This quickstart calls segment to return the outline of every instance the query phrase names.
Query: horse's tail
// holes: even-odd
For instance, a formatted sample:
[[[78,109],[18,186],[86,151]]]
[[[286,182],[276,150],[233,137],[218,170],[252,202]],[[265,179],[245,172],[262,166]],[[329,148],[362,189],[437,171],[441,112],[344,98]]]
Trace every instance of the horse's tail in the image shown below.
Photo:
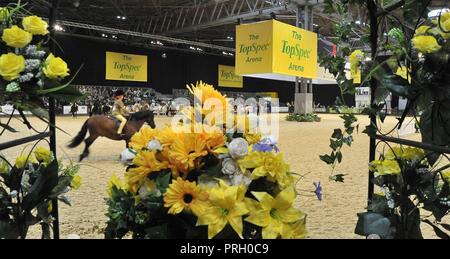
[[[77,135],[77,136],[73,138],[68,146],[70,148],[74,148],[81,144],[83,141],[87,133],[88,129],[88,128],[87,124],[88,120],[86,120],[81,129]]]

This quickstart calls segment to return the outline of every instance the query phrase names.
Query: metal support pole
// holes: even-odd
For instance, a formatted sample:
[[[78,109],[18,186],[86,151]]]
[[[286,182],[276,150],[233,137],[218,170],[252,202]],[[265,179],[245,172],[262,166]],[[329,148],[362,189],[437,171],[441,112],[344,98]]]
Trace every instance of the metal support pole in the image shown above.
[[[53,153],[55,160],[57,156],[56,149],[56,107],[54,98],[49,98],[49,113],[50,133],[51,131],[50,140],[50,148]],[[50,36],[50,40],[49,47],[51,52],[55,53],[56,48],[55,41],[55,33],[56,17],[58,6],[59,0],[51,0],[51,5],[49,15]],[[60,239],[59,228],[59,220],[58,203],[57,199],[52,201],[52,215],[54,219],[53,223],[53,227],[54,239]]]
[[[297,6],[296,15],[296,27],[299,27],[299,25],[301,17],[301,7],[299,6]],[[299,83],[300,78],[298,77],[296,77],[295,80],[295,94],[299,93],[300,90]]]
[[[378,26],[376,12],[377,14],[377,7],[373,0],[367,0],[367,7],[369,12],[370,24],[370,38],[371,46],[372,62],[376,62],[376,54],[378,46]],[[368,196],[368,204],[370,205],[371,201],[373,197],[374,189],[374,185],[373,181],[374,177],[374,173],[369,171]],[[371,136],[369,144],[369,162],[375,160],[376,146],[376,139]],[[370,82],[371,100],[371,107],[374,103],[375,91],[377,87],[377,80],[373,76]],[[372,114],[370,117],[371,125],[376,126],[377,125],[376,116]]]

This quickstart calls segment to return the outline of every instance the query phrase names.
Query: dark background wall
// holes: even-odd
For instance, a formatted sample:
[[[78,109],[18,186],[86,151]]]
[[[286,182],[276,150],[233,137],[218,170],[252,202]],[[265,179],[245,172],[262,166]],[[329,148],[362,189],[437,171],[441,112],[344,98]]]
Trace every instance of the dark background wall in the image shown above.
[[[218,86],[218,64],[234,66],[234,58],[198,53],[193,53],[174,50],[156,50],[133,46],[124,42],[118,43],[114,41],[102,40],[96,40],[66,35],[58,35],[57,40],[62,49],[63,53],[58,53],[68,62],[73,75],[83,63],[83,67],[72,84],[84,85],[139,87],[152,88],[163,94],[171,94],[173,89],[185,89],[186,85],[201,80],[213,85]],[[129,54],[148,55],[148,83],[105,80],[106,51],[120,52]],[[218,88],[219,90],[230,91],[259,92],[278,92],[280,102],[294,101],[295,83],[290,82],[244,77],[244,88]],[[316,85],[314,89],[314,102],[326,105],[333,104],[339,92],[336,85]],[[354,98],[347,98],[350,105],[354,105]],[[167,53],[167,58],[162,58],[163,53]]]

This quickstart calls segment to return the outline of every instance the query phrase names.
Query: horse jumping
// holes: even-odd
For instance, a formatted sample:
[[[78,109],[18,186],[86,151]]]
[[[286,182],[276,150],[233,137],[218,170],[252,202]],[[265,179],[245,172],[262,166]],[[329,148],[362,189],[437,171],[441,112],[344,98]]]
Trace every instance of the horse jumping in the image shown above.
[[[80,162],[89,155],[89,148],[98,137],[106,137],[110,139],[119,141],[124,140],[127,147],[132,136],[146,123],[152,128],[156,127],[154,120],[154,115],[152,111],[142,111],[131,114],[125,127],[123,132],[124,136],[117,135],[117,120],[109,116],[94,116],[86,120],[77,136],[73,138],[68,146],[70,148],[74,148],[80,145],[84,139],[85,144],[85,148],[79,159]],[[89,130],[89,137],[85,139],[86,135]]]

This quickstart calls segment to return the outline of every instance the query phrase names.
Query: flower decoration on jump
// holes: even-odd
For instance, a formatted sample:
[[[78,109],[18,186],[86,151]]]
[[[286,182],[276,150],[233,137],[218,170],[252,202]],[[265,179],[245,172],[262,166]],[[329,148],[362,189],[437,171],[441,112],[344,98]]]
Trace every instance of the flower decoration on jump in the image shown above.
[[[291,173],[288,164],[284,161],[275,138],[270,136],[262,137],[260,133],[247,129],[253,119],[243,115],[239,118],[233,114],[227,114],[227,99],[211,86],[201,82],[188,87],[195,101],[195,106],[186,107],[179,121],[172,126],[159,129],[143,128],[133,136],[128,149],[123,152],[128,157],[127,168],[124,179],[112,178],[108,187],[109,196],[107,200],[109,221],[105,234],[107,238],[121,238],[129,232],[135,238],[306,238],[306,215],[294,207],[293,201],[298,195],[295,189],[295,174]],[[218,118],[224,114],[231,116],[231,122],[213,123],[205,123],[209,116]],[[214,98],[215,106],[207,106],[208,98]],[[193,113],[199,113],[201,119],[193,117]],[[228,125],[239,120],[241,125]]]
[[[65,166],[61,163],[58,163],[49,149],[42,147],[37,147],[33,152],[26,154],[22,154],[17,157],[14,164],[10,163],[2,157],[0,159],[0,239],[4,238],[9,239],[26,238],[29,228],[34,225],[40,224],[42,227],[42,238],[50,238],[50,230],[53,221],[52,212],[52,200],[59,200],[66,204],[71,205],[70,199],[67,194],[71,189],[79,189],[82,184],[82,179],[77,173],[80,165],[72,164]]]
[[[431,212],[438,222],[446,215],[450,212],[450,195],[449,178],[450,174],[447,172],[443,172],[443,168],[433,168],[426,159],[425,152],[421,149],[410,147],[397,146],[395,147],[389,147],[389,150],[381,155],[379,160],[372,161],[369,165],[370,171],[374,172],[375,177],[374,181],[375,185],[379,187],[380,191],[375,193],[367,212],[358,214],[359,220],[355,232],[361,235],[367,236],[371,234],[376,234],[383,238],[422,238],[422,234],[420,226],[421,219],[419,208]]]
[[[42,100],[43,97],[52,97],[56,99],[68,102],[72,102],[82,97],[82,94],[75,88],[70,86],[71,80],[65,80],[71,75],[67,64],[61,57],[57,57],[45,46],[46,42],[51,41],[47,22],[40,17],[34,15],[30,15],[26,9],[26,4],[22,5],[19,1],[19,3],[11,3],[0,9],[0,103],[5,103],[12,104],[16,110],[23,111],[29,111],[44,121],[48,122],[48,112]]]

